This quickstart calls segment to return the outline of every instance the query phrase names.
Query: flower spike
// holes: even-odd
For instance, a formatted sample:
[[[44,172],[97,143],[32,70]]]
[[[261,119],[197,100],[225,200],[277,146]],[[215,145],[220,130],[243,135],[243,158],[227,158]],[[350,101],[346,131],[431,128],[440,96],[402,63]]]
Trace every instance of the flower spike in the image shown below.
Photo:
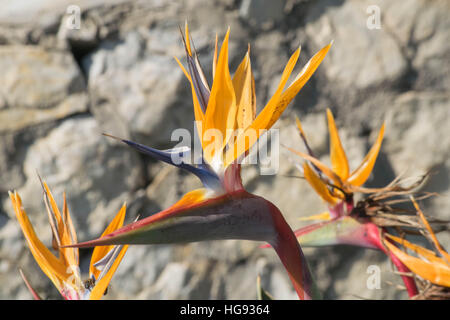
[[[300,120],[296,119],[297,126],[301,137],[306,147],[308,154],[293,149],[288,147],[290,151],[305,159],[312,167],[317,178],[310,173],[306,179],[326,202],[331,206],[334,206],[341,201],[345,201],[349,197],[356,191],[370,192],[370,189],[361,187],[366,181],[372,171],[382,143],[385,125],[383,123],[376,141],[359,166],[350,175],[348,161],[345,152],[342,146],[332,113],[327,108],[327,115],[330,138],[330,156],[332,165],[331,169],[315,157],[309,145],[306,140],[306,136],[301,126]],[[330,191],[331,199],[324,190]]]
[[[437,251],[442,257],[439,257],[432,251],[412,243],[404,239],[390,235],[386,235],[388,239],[393,241],[413,251],[418,257],[415,257],[406,253],[398,248],[389,241],[386,240],[384,243],[389,250],[394,254],[415,274],[423,279],[427,280],[436,285],[450,288],[450,265],[449,260],[450,256],[442,247],[425,217],[422,211],[413,197],[410,197],[424,226],[428,232]]]
[[[175,164],[172,159],[173,153],[181,150],[171,150],[161,151],[126,140],[121,141],[134,148],[155,158],[187,170],[197,175],[203,182],[206,188],[198,189],[188,193],[180,200],[169,208],[146,218],[137,221],[96,239],[72,245],[76,247],[107,246],[113,245],[179,243],[228,239],[241,239],[268,242],[275,249],[289,276],[300,299],[310,299],[318,296],[308,267],[296,237],[276,206],[263,198],[248,193],[243,187],[240,173],[241,167],[240,163],[248,154],[249,148],[257,141],[261,134],[275,123],[289,103],[312,75],[328,52],[330,44],[318,52],[302,70],[286,90],[285,87],[299,57],[300,49],[296,50],[285,67],[277,90],[258,116],[256,114],[255,85],[250,60],[249,49],[232,78],[228,66],[228,47],[230,32],[228,28],[219,52],[216,43],[213,61],[213,82],[208,97],[203,93],[208,86],[201,75],[201,69],[192,49],[193,44],[186,25],[184,41],[188,64],[187,69],[176,59],[191,85],[195,120],[202,147],[202,165],[194,166],[185,163]]]
[[[330,43],[313,56],[297,76],[292,84],[283,92],[283,90],[290,75],[291,74],[300,54],[300,47],[296,50],[289,60],[282,74],[279,85],[275,93],[250,126],[245,129],[237,138],[235,144],[232,144],[225,154],[225,167],[234,161],[242,154],[248,151],[251,146],[256,142],[264,131],[270,129],[279,118],[287,106],[306,83],[318,67],[326,55],[331,46]],[[256,135],[249,134],[249,131],[255,131]],[[239,146],[246,146],[242,151]]]
[[[53,283],[64,299],[72,300],[75,299],[100,299],[103,295],[114,273],[127,250],[127,246],[114,246],[103,248],[96,248],[92,257],[90,267],[90,278],[94,281],[91,289],[82,284],[79,267],[78,248],[73,247],[76,243],[76,234],[68,209],[65,195],[64,193],[63,215],[59,210],[47,184],[39,178],[44,190],[44,198],[52,227],[53,236],[55,240],[54,243],[58,243],[56,249],[59,253],[58,259],[38,238],[29,220],[23,207],[21,199],[17,192],[9,192],[10,197],[15,213],[32,254],[41,269]],[[122,227],[126,209],[125,204],[121,209],[116,217],[106,230],[108,233]],[[94,268],[95,263],[107,256],[112,250],[114,254],[109,260],[111,265],[102,273]],[[31,287],[21,271],[21,274],[28,288],[35,298],[38,298],[37,294]]]
[[[388,256],[400,272],[406,273],[410,271],[406,262],[401,259],[394,250],[388,251],[382,241],[385,231],[383,227],[379,227],[364,210],[366,208],[355,208],[353,193],[357,191],[366,193],[385,192],[389,189],[402,191],[394,185],[379,189],[362,188],[361,186],[367,179],[372,171],[381,146],[384,133],[384,123],[376,141],[358,168],[350,174],[348,161],[340,139],[332,113],[327,108],[327,116],[330,139],[330,147],[331,169],[315,157],[307,141],[306,136],[300,122],[297,117],[296,121],[299,132],[307,151],[305,155],[305,153],[289,148],[287,149],[305,159],[301,170],[305,178],[320,197],[328,204],[328,212],[301,219],[304,220],[323,220],[298,229],[295,233],[299,242],[303,246],[328,246],[345,244],[381,250]],[[406,275],[402,277],[409,295],[413,298],[418,292],[417,287],[413,278]]]

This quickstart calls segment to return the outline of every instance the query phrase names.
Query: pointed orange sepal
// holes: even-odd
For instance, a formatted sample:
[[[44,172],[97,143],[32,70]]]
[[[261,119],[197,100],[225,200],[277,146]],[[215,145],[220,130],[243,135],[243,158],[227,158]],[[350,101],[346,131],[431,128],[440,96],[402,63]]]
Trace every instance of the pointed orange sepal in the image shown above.
[[[364,184],[370,175],[372,171],[378,155],[382,142],[384,134],[385,124],[383,124],[380,130],[379,134],[375,143],[370,150],[363,160],[360,166],[355,170],[351,174],[347,181],[352,185],[358,187]]]
[[[339,200],[339,199],[332,196],[329,191],[327,186],[311,168],[307,163],[303,163],[304,176],[305,178],[313,188],[319,195],[324,201],[332,205],[335,205]]]
[[[330,155],[332,166],[333,171],[343,180],[347,179],[349,175],[349,167],[347,158],[340,139],[335,123],[334,118],[329,108],[327,110],[328,126],[329,130],[330,140]]]
[[[204,133],[202,137],[202,144],[204,151],[204,157],[208,163],[213,164],[213,159],[218,156],[221,158],[221,153],[232,132],[226,129],[234,129],[235,125],[237,108],[236,103],[236,98],[231,77],[228,66],[228,43],[230,30],[228,29],[221,47],[215,75],[208,104],[205,115],[204,128]],[[214,129],[220,136],[215,135]],[[208,139],[204,134],[209,135]]]
[[[64,281],[71,275],[67,273],[65,264],[63,263],[51,253],[47,247],[39,240],[30,222],[22,205],[21,197],[16,192],[12,193],[10,192],[9,194],[15,213],[24,235],[30,250],[33,256],[41,269],[51,280],[59,291],[62,291]]]
[[[114,244],[109,246],[98,246],[94,248],[91,258],[89,273],[95,276],[97,280],[100,274],[102,272],[96,268],[95,268],[94,264],[106,256],[107,253],[114,248]],[[126,204],[124,204],[119,211],[115,217],[110,223],[102,234],[101,236],[106,235],[122,227],[123,225],[126,213]]]
[[[418,214],[430,235],[432,239],[434,245],[438,251],[444,258],[449,266],[450,266],[450,256],[442,247],[437,238],[430,225],[426,219],[425,216],[415,200],[411,195],[411,199],[415,208],[416,208]]]
[[[234,75],[232,80],[235,92],[238,109],[237,110],[237,129],[246,129],[254,121],[256,114],[256,104],[255,85],[250,62],[250,46],[244,58],[238,67]]]
[[[409,255],[387,241],[384,241],[385,244],[393,254],[413,272],[422,278],[427,280],[435,284],[443,286],[450,287],[450,266],[439,263],[424,261],[424,260]]]

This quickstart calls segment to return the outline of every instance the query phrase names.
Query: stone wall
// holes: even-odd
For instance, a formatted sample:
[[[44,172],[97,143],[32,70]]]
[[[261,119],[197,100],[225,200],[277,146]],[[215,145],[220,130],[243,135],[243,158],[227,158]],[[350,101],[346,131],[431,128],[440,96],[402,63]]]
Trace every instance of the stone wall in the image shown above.
[[[80,240],[92,239],[100,234],[125,200],[128,204],[127,223],[139,214],[144,217],[170,206],[184,193],[199,185],[195,177],[150,159],[101,135],[105,132],[159,148],[171,147],[170,133],[177,128],[194,128],[190,86],[172,56],[183,58],[184,52],[178,28],[187,19],[201,62],[210,76],[215,33],[222,37],[230,25],[230,66],[234,71],[250,43],[259,110],[273,92],[289,55],[302,45],[301,66],[321,47],[334,40],[331,50],[318,70],[277,123],[284,144],[300,149],[301,145],[294,123],[295,114],[300,117],[314,150],[327,162],[328,144],[325,108],[331,108],[335,116],[352,169],[360,162],[370,147],[383,121],[387,123],[385,139],[369,186],[381,186],[406,170],[411,177],[431,169],[434,173],[424,188],[441,195],[421,204],[428,214],[444,219],[450,219],[450,133],[450,6],[448,1],[308,0],[249,0],[55,1],[1,0],[0,23],[0,189],[0,299],[31,299],[17,269],[22,267],[39,293],[49,298],[59,298],[57,291],[39,269],[27,247],[8,198],[7,190],[17,190],[41,239],[50,246],[52,240],[36,171],[47,181],[60,204],[65,190]],[[181,245],[136,246],[129,249],[112,282],[106,299],[256,299],[256,275],[261,274],[263,287],[279,299],[295,299],[296,295],[280,262],[272,250],[259,248],[260,243],[232,240]],[[399,290],[400,280],[382,253],[347,247],[304,249],[319,286],[328,299],[376,298],[406,298],[405,291]],[[298,174],[288,157],[282,157],[278,176],[261,176],[255,167],[244,168],[243,179],[248,190],[265,197],[277,205],[293,228],[303,225],[297,218],[322,212],[325,206],[304,180],[290,177]],[[381,267],[382,285],[380,290],[367,290],[367,267],[373,263]],[[70,17],[65,12],[69,5],[78,5],[81,10],[80,30],[69,29]],[[381,11],[380,28],[368,28],[372,12],[374,4]],[[86,273],[91,251],[81,250],[82,270]],[[450,246],[449,234],[440,237],[444,245]]]

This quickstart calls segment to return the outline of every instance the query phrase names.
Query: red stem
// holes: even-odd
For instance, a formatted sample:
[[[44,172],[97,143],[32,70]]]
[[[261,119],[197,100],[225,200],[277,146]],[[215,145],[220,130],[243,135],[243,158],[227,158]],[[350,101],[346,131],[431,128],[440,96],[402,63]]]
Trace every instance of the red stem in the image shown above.
[[[270,242],[286,269],[300,300],[309,300],[320,297],[314,285],[312,277],[305,257],[295,235],[277,208],[271,204],[272,206],[271,211],[274,219],[275,227],[277,234],[277,238]]]
[[[409,273],[411,272],[409,268],[401,262],[402,261],[390,251],[385,248],[380,238],[380,234],[378,234],[374,240],[374,242],[380,250],[384,252],[391,260],[396,267],[399,272],[404,273]],[[415,282],[414,278],[406,275],[401,275],[402,279],[404,283],[409,296],[411,298],[415,296],[419,293]],[[389,239],[386,240],[392,243]],[[383,233],[384,231],[382,228],[381,230]]]

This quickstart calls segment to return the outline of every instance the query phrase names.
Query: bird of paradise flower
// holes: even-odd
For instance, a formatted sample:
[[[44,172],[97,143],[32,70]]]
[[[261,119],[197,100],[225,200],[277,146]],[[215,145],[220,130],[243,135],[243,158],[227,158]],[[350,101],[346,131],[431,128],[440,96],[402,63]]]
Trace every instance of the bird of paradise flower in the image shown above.
[[[204,187],[185,194],[179,201],[169,208],[97,239],[76,245],[80,247],[117,244],[185,243],[190,242],[229,239],[243,239],[269,242],[275,249],[287,271],[289,276],[300,299],[309,299],[318,295],[302,251],[291,229],[276,206],[263,198],[249,193],[244,189],[241,179],[241,160],[246,157],[250,149],[258,140],[263,131],[271,128],[291,101],[310,78],[324,58],[330,47],[331,43],[315,54],[299,73],[289,86],[285,87],[300,54],[300,47],[293,53],[284,69],[277,89],[261,112],[256,117],[255,85],[248,51],[232,78],[228,66],[228,55],[229,29],[226,34],[218,55],[217,36],[213,61],[213,83],[210,89],[203,72],[197,54],[193,47],[188,28],[186,23],[184,42],[188,66],[187,71],[178,59],[176,59],[191,85],[195,120],[203,151],[200,164],[194,165],[186,162],[176,163],[173,156],[178,154],[182,158],[192,151],[188,148],[180,148],[160,151],[129,140],[120,140],[145,154],[193,173],[203,182]]]
[[[389,250],[394,254],[416,275],[428,282],[428,284],[416,298],[441,298],[450,299],[450,256],[445,250],[439,242],[434,232],[415,199],[412,196],[411,199],[423,225],[429,236],[433,245],[440,256],[431,250],[425,248],[410,242],[402,238],[387,234],[384,243]],[[387,239],[397,243],[414,252],[417,256],[410,255],[397,247],[390,241],[386,241]]]
[[[41,269],[53,283],[65,300],[78,300],[82,299],[99,300],[104,294],[113,276],[128,248],[127,245],[96,247],[93,251],[91,258],[89,270],[89,280],[82,282],[79,266],[79,255],[78,248],[72,248],[64,247],[77,243],[77,237],[67,205],[65,192],[63,196],[63,208],[61,213],[46,182],[41,181],[44,192],[44,199],[53,236],[53,248],[59,253],[57,258],[38,238],[22,204],[21,198],[17,192],[9,192],[13,207],[31,253]],[[123,226],[126,210],[125,203],[105,230],[103,234],[108,234]],[[31,286],[21,270],[21,275],[30,291],[35,299],[41,298]]]
[[[306,180],[328,206],[329,211],[301,219],[302,220],[313,220],[320,221],[299,229],[295,233],[301,245],[307,247],[338,245],[345,244],[381,250],[390,258],[399,271],[403,273],[402,278],[410,297],[417,295],[418,291],[414,279],[406,274],[411,270],[399,259],[393,250],[387,250],[383,240],[386,232],[385,228],[379,226],[367,215],[355,209],[354,192],[371,193],[379,192],[383,193],[400,189],[396,185],[375,189],[362,187],[369,177],[374,167],[383,140],[385,124],[383,124],[375,142],[358,167],[350,173],[349,164],[338,133],[333,115],[329,109],[327,109],[328,126],[330,138],[330,158],[332,167],[330,168],[316,158],[307,140],[306,135],[298,118],[296,120],[298,129],[306,149],[307,153],[288,148],[292,152],[306,160],[300,168]]]

